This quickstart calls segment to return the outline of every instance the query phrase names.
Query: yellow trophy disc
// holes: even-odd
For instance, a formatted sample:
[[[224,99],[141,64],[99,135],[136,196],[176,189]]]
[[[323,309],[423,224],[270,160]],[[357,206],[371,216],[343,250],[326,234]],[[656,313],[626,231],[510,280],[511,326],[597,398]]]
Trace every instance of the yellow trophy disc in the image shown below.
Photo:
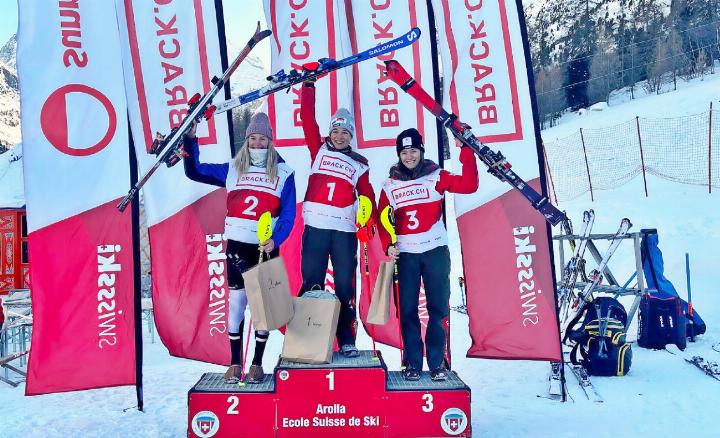
[[[381,213],[381,224],[390,235],[392,244],[395,244],[397,240],[393,223],[393,220],[391,216],[393,213],[391,206],[386,206]]]
[[[263,212],[258,221],[257,235],[260,243],[264,243],[272,237],[272,217],[270,212]]]

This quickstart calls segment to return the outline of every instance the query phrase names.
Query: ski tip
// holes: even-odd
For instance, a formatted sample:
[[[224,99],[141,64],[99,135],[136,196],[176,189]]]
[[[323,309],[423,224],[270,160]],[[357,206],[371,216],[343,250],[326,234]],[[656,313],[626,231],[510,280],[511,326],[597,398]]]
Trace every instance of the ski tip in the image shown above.
[[[408,42],[412,44],[413,43],[419,39],[422,33],[421,31],[418,27],[414,27],[408,31],[404,36],[404,37]]]
[[[261,24],[259,20],[257,23],[254,37],[251,39],[258,42],[264,39],[272,34],[272,30],[268,29],[261,31]]]

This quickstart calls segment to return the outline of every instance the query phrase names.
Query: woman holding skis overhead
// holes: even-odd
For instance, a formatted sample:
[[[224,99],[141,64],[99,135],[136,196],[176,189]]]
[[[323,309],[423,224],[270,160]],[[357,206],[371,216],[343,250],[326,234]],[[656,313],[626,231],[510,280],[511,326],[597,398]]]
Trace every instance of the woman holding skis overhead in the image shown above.
[[[368,160],[351,149],[351,142],[355,132],[354,119],[347,109],[341,108],[332,116],[327,137],[322,139],[315,115],[315,81],[303,83],[301,98],[301,117],[305,139],[310,151],[311,167],[307,190],[303,206],[303,217],[305,224],[302,241],[302,272],[303,282],[301,294],[314,288],[323,288],[328,264],[328,255],[332,262],[336,296],[340,299],[341,307],[336,335],[341,354],[347,357],[357,357],[359,353],[355,345],[356,329],[355,290],[357,259],[356,216],[358,195],[367,196],[374,205],[375,194],[369,180]],[[377,215],[373,204],[373,216]]]
[[[447,380],[447,371],[444,365],[444,355],[446,344],[444,321],[449,312],[449,284],[450,262],[447,233],[442,218],[442,205],[445,192],[470,194],[478,189],[478,173],[474,154],[470,148],[462,147],[460,155],[462,175],[454,175],[442,169],[434,162],[424,158],[424,147],[421,134],[413,127],[400,133],[396,140],[396,149],[399,160],[390,170],[388,179],[383,186],[378,207],[382,212],[387,205],[393,208],[397,240],[396,245],[392,245],[387,231],[380,227],[380,237],[387,254],[397,259],[400,305],[400,319],[406,365],[404,376],[406,380],[419,380],[424,354],[418,310],[421,278],[424,284],[429,316],[425,340],[428,366],[433,380]]]
[[[241,377],[244,364],[240,359],[245,311],[247,300],[242,273],[258,264],[258,250],[268,253],[270,257],[278,256],[280,246],[290,234],[295,219],[296,195],[293,170],[282,159],[273,146],[273,134],[267,114],[257,113],[252,118],[246,130],[246,140],[231,163],[218,164],[200,163],[199,150],[194,128],[186,135],[184,147],[188,157],[184,160],[185,174],[194,181],[227,188],[227,215],[225,221],[225,237],[228,241],[226,253],[227,257],[229,296],[230,305],[228,321],[231,357],[231,364],[224,376],[227,383],[237,383]],[[262,358],[269,335],[269,331],[255,331],[255,351],[251,366],[245,379],[249,383],[259,383],[263,381]],[[270,211],[274,224],[272,238],[264,242],[258,242],[257,231],[259,217],[266,211]]]

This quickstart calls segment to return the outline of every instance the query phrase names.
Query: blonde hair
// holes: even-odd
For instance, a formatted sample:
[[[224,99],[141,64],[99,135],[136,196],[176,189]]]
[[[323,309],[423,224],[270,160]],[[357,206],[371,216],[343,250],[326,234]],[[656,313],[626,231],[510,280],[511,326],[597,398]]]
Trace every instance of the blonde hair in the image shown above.
[[[239,176],[240,175],[247,173],[251,163],[248,142],[249,144],[248,138],[246,138],[242,146],[236,155],[233,161],[233,166]],[[269,140],[267,149],[266,168],[265,168],[268,179],[273,180],[278,176],[278,155],[274,147],[272,140]]]

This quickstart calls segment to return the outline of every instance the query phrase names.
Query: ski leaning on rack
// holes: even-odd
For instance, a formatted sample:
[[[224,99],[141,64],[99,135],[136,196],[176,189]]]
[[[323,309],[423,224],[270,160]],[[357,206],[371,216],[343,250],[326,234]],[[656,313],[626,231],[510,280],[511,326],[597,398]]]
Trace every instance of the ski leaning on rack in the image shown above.
[[[597,268],[591,272],[590,277],[591,281],[585,285],[583,289],[574,300],[571,307],[574,312],[572,319],[568,316],[570,323],[564,328],[563,343],[566,339],[568,334],[568,328],[576,323],[576,319],[582,312],[586,304],[591,300],[592,292],[600,283],[602,279],[602,275],[610,259],[632,225],[629,219],[623,218],[619,228],[612,238],[610,244]]]
[[[555,225],[566,219],[565,215],[552,204],[547,197],[540,194],[530,186],[511,169],[511,165],[500,152],[495,152],[481,142],[472,132],[469,126],[459,121],[456,115],[448,112],[423,89],[397,61],[385,61],[387,76],[407,93],[418,101],[429,111],[461,142],[472,149],[479,158],[488,168],[488,172],[502,181],[507,182],[520,192],[531,204],[533,208],[540,212],[550,224]]]
[[[579,269],[581,268],[585,250],[587,246],[587,241],[592,229],[594,223],[595,215],[594,210],[588,210],[583,213],[583,223],[578,237],[579,243],[575,245],[573,255],[564,268],[563,271],[558,292],[558,307],[560,311],[560,319],[562,322],[568,313],[568,303],[573,297],[575,287],[579,273]]]
[[[560,287],[558,291],[558,305],[560,321],[563,321],[563,315],[567,316],[569,306],[568,304],[573,295],[578,274],[578,270],[582,267],[582,261],[587,244],[587,240],[593,226],[595,215],[593,210],[588,210],[583,213],[583,221],[579,235],[579,244],[574,245],[573,255],[564,268],[560,282]],[[561,400],[563,395],[563,375],[560,362],[550,362],[551,368],[548,378],[548,393],[547,398],[557,400]],[[569,218],[562,222],[563,229],[567,235],[572,235],[573,233]]]
[[[247,44],[220,78],[214,77],[212,81],[212,86],[208,92],[201,96],[197,93],[188,102],[189,107],[186,115],[182,122],[177,127],[173,128],[167,136],[161,136],[154,141],[149,152],[156,154],[158,158],[154,165],[144,174],[117,206],[118,210],[122,212],[163,162],[170,168],[182,159],[182,153],[181,149],[183,136],[192,128],[194,122],[198,121],[202,118],[209,119],[216,109],[212,106],[212,101],[215,97],[224,87],[230,77],[255,46],[258,43],[273,33],[269,30],[261,31],[259,21],[256,30]]]
[[[288,89],[296,84],[315,79],[336,70],[389,53],[412,44],[419,39],[421,32],[419,28],[412,28],[409,32],[397,38],[367,50],[340,60],[328,58],[322,58],[317,61],[304,64],[302,71],[292,70],[288,73],[281,70],[267,78],[270,83],[259,89],[225,101],[218,104],[215,111],[216,114],[221,113],[284,89]]]
[[[603,399],[598,392],[592,383],[588,375],[586,370],[582,366],[569,364],[569,367],[576,378],[587,399],[597,403],[602,403]]]

